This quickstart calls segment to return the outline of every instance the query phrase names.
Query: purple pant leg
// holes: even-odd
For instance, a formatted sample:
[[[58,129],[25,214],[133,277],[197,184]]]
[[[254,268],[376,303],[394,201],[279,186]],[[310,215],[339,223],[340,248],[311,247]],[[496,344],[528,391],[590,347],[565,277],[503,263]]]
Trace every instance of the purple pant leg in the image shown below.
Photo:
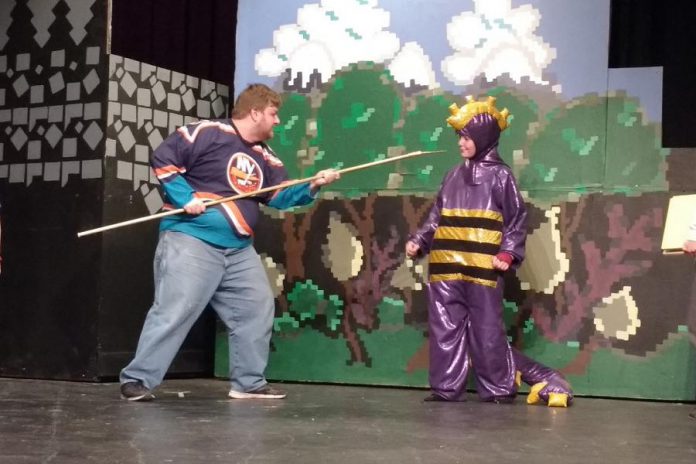
[[[502,316],[502,298],[501,283],[497,289],[461,281],[432,282],[428,285],[429,299],[429,328],[430,364],[429,381],[433,392],[449,400],[457,400],[465,393],[470,356],[474,368],[478,393],[481,399],[485,401],[492,400],[496,397],[513,397],[516,393],[514,361],[504,328]]]
[[[476,379],[478,396],[484,401],[490,401],[496,398],[513,398],[517,392],[515,381],[516,368],[511,348],[508,341],[503,320],[503,312],[502,279],[498,279],[498,286],[494,288],[470,283],[462,283],[466,288],[466,302],[470,313],[469,342],[469,350]]]
[[[429,308],[429,381],[432,392],[448,400],[458,400],[465,393],[468,368],[467,328],[469,319],[468,313],[463,305],[458,282],[434,282],[428,284]]]

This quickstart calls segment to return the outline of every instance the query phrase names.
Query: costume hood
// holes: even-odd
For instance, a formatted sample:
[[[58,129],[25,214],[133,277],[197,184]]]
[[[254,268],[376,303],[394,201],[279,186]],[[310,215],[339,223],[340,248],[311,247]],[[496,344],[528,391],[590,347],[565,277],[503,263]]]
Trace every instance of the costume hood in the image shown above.
[[[451,116],[447,119],[447,123],[454,128],[459,136],[466,135],[474,141],[476,148],[476,152],[473,158],[465,161],[462,170],[467,184],[477,185],[481,183],[486,167],[492,165],[505,164],[499,155],[497,150],[500,134],[507,126],[507,119],[509,115],[507,109],[499,112],[495,106],[495,97],[490,97],[485,101],[478,102],[468,95],[466,104],[460,109],[455,103],[450,106]]]

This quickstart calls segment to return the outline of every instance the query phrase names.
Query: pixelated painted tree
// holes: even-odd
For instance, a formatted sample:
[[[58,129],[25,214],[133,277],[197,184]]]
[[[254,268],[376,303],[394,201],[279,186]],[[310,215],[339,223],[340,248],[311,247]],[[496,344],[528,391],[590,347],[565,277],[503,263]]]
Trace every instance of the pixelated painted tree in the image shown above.
[[[395,145],[392,134],[394,124],[400,112],[401,100],[390,74],[381,68],[370,65],[357,65],[344,72],[339,73],[328,85],[316,118],[316,135],[310,142],[310,146],[316,150],[312,162],[312,166],[306,171],[306,175],[310,175],[319,170],[329,168],[342,168],[370,162],[387,157],[389,147]],[[388,164],[346,176],[331,186],[332,191],[342,191],[344,195],[353,196],[369,191],[384,189],[387,184],[389,174],[395,168]]]
[[[658,132],[654,125],[644,124],[636,101],[622,96],[602,97],[591,95],[570,102],[547,115],[546,120],[538,129],[525,150],[528,164],[521,172],[520,181],[522,188],[527,191],[532,199],[547,200],[565,199],[570,192],[581,194],[593,191],[657,190],[665,187],[663,164],[665,153],[659,146]],[[626,149],[626,142],[631,150]]]
[[[407,152],[419,150],[445,150],[447,154],[404,161],[398,184],[390,183],[390,187],[397,187],[403,191],[413,190],[420,191],[435,191],[446,172],[461,161],[457,144],[457,138],[452,129],[445,121],[449,115],[448,106],[453,103],[463,104],[464,98],[446,93],[432,96],[417,95],[410,104],[413,108],[408,110],[402,127],[397,135]],[[538,110],[534,101],[523,95],[501,86],[490,89],[485,94],[496,97],[497,101],[496,105],[499,109],[508,108],[511,114],[509,127],[501,134],[499,152],[508,165],[513,166],[513,152],[522,150],[526,144],[530,125],[537,121]]]
[[[307,134],[307,122],[310,118],[312,111],[309,98],[302,95],[292,93],[283,95],[283,103],[279,111],[280,124],[274,128],[274,137],[270,144],[278,156],[283,162],[290,178],[292,179],[300,177],[302,173],[301,165],[308,163],[306,146]]]
[[[550,223],[543,223],[528,236],[527,254],[530,258],[517,273],[527,292],[518,303],[520,310],[516,313],[513,334],[516,343],[533,357],[549,355],[548,345],[554,344],[553,352],[565,360],[555,365],[564,366],[564,372],[582,375],[597,348],[623,346],[636,336],[633,297],[625,289],[627,282],[644,277],[653,267],[663,224],[663,213],[655,199],[638,207],[631,197],[596,195],[581,196],[577,202],[564,203],[547,213]],[[650,339],[637,342],[651,350],[663,339],[654,340]],[[663,313],[673,313],[663,309]]]
[[[457,144],[457,139],[452,130],[445,121],[449,114],[448,107],[454,101],[453,97],[446,95],[418,96],[413,101],[414,108],[407,112],[403,125],[397,136],[407,152],[422,150],[426,151],[443,150],[447,153],[431,155],[405,160],[402,164],[398,183],[389,186],[404,191],[412,190],[421,191],[436,191],[442,178],[446,172],[461,161]]]
[[[590,96],[572,102],[551,112],[530,142],[526,151],[528,164],[522,171],[519,178],[522,189],[528,191],[531,198],[548,200],[564,198],[569,191],[585,191],[589,189],[598,189],[602,186],[605,162],[606,128],[606,104],[603,98]]]
[[[513,157],[514,153],[523,150],[527,142],[530,125],[537,122],[538,114],[538,109],[536,103],[530,98],[513,90],[501,86],[488,90],[487,95],[496,97],[496,107],[500,110],[507,108],[510,114],[508,121],[509,125],[506,130],[502,132],[499,143],[498,151],[502,158],[509,166],[514,167],[514,161]]]
[[[657,124],[646,121],[638,100],[621,93],[607,98],[607,146],[605,188],[610,191],[621,192],[632,192],[663,191],[668,189],[665,175],[666,163],[666,157],[669,153],[668,149],[662,148],[660,128]]]
[[[376,217],[375,204],[378,200],[377,196],[371,195],[359,200],[342,199],[342,205],[351,221],[349,226],[345,224],[333,213],[329,226],[328,242],[324,248],[324,263],[344,289],[345,299],[345,307],[342,325],[343,335],[349,345],[353,362],[371,364],[372,358],[358,334],[359,329],[373,330],[377,323],[377,308],[390,290],[391,277],[401,262],[402,252],[398,235],[394,226],[390,226],[388,237],[380,241],[376,234]]]

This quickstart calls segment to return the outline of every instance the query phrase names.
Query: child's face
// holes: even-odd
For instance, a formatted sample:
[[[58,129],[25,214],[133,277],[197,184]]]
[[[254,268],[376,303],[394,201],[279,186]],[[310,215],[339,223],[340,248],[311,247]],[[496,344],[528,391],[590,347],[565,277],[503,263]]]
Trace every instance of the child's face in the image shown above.
[[[476,147],[474,142],[469,136],[465,135],[460,135],[458,144],[460,149],[461,156],[466,159],[470,159],[474,157],[476,152]]]

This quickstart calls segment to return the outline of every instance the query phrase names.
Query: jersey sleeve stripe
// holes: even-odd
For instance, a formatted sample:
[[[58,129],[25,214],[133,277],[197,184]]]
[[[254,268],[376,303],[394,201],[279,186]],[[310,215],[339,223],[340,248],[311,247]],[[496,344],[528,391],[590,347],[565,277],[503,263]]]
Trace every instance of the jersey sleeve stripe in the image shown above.
[[[236,132],[232,126],[218,121],[208,121],[206,120],[190,126],[183,126],[178,128],[177,131],[187,142],[194,143],[197,137],[203,129],[216,128],[221,131],[232,134],[236,134]],[[194,128],[192,132],[189,131],[190,128]]]

